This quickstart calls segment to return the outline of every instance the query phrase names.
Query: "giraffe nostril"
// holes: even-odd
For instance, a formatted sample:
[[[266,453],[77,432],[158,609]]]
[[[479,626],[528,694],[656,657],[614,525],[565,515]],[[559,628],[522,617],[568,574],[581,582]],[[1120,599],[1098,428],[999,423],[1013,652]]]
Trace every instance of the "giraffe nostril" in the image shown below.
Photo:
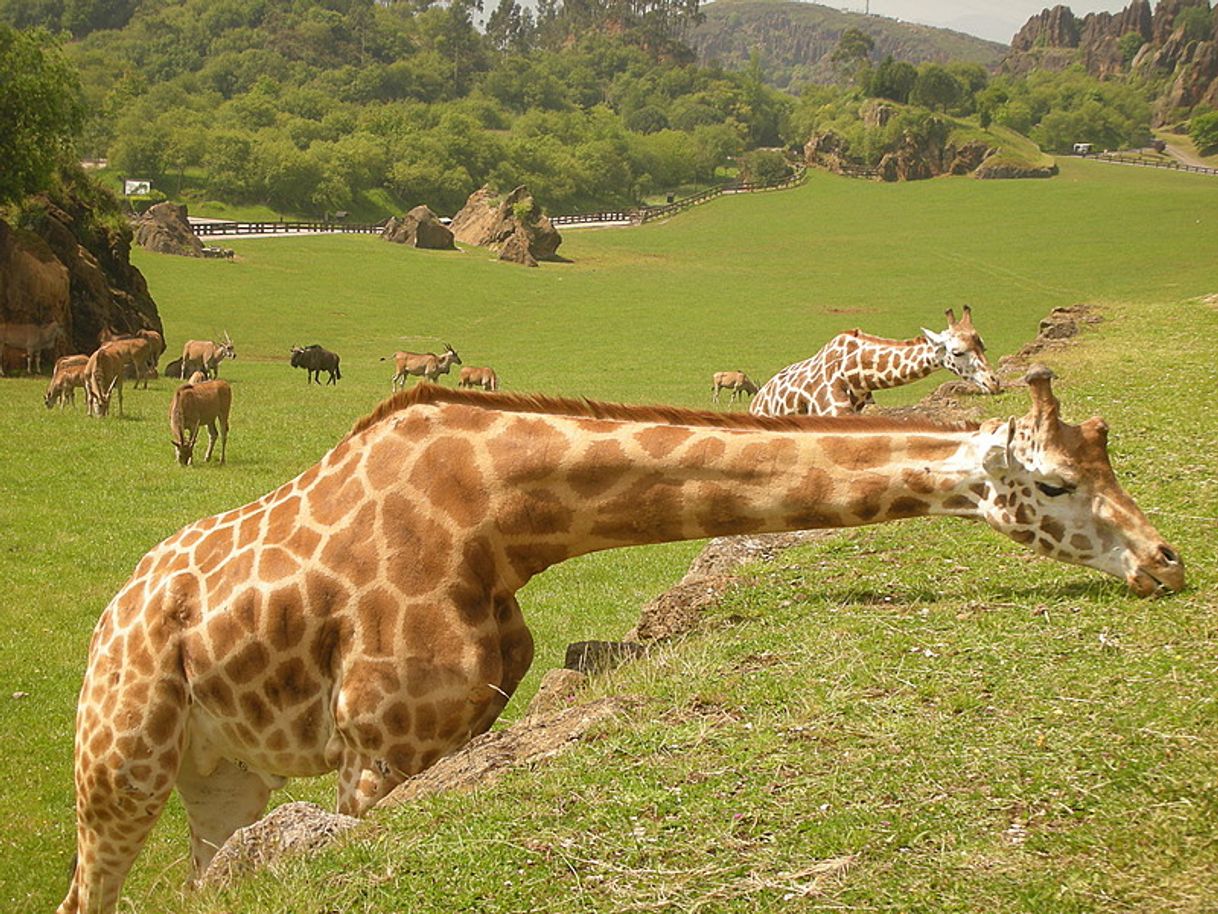
[[[1164,544],[1159,547],[1159,556],[1165,564],[1179,564],[1179,555],[1168,546]]]

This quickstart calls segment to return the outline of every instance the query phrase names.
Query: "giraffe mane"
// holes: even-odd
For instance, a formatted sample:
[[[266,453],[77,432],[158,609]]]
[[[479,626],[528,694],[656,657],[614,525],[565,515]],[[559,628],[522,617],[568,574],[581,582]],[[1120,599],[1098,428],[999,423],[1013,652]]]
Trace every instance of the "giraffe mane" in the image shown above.
[[[923,345],[927,342],[924,336],[920,336],[914,338],[901,340],[881,337],[856,330],[849,334],[864,342],[873,343],[889,346],[906,346],[910,347]]]
[[[419,384],[407,390],[396,393],[383,401],[369,414],[356,422],[346,437],[352,437],[378,424],[388,417],[418,405],[457,404],[504,412],[542,414],[606,420],[648,422],[659,424],[746,430],[841,432],[845,433],[924,432],[971,432],[981,428],[977,422],[944,423],[926,419],[911,419],[874,416],[758,416],[746,413],[730,413],[663,405],[638,405],[534,394],[507,393],[447,388],[437,384]]]

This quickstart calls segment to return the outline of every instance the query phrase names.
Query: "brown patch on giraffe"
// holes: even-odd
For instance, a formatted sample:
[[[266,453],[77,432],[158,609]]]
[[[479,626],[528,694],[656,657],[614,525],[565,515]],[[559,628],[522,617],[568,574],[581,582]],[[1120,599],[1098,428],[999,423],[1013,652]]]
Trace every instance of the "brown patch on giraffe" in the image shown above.
[[[731,469],[748,473],[754,471],[758,466],[765,465],[775,466],[792,464],[798,460],[799,454],[798,446],[793,439],[785,438],[762,444],[745,445],[731,462]]]
[[[868,475],[863,475],[851,482],[852,504],[850,510],[857,519],[864,522],[868,522],[880,515],[883,505],[883,499],[888,490],[888,484],[883,477]]]
[[[321,563],[330,568],[342,568],[343,576],[356,588],[362,588],[380,579],[382,572],[382,543],[377,535],[376,524],[378,508],[376,503],[370,501],[365,503],[343,528],[332,532],[321,553]],[[397,549],[410,548],[410,541],[395,543]],[[419,549],[419,557],[426,555],[426,550]]]
[[[283,546],[299,558],[308,558],[314,555],[322,540],[322,535],[308,526],[296,526],[291,531],[290,535],[281,542]]]
[[[683,462],[690,466],[713,466],[723,459],[727,450],[727,446],[724,440],[718,437],[703,437],[703,439],[690,446],[683,456]]]
[[[972,499],[965,495],[961,494],[957,494],[947,497],[943,502],[943,507],[949,510],[966,510],[976,508],[976,504]]]
[[[634,542],[659,542],[681,538],[683,526],[682,500],[678,486],[671,484],[661,472],[649,472],[618,495],[606,500],[590,529],[591,535],[614,540]]]
[[[930,506],[928,502],[908,496],[902,496],[893,500],[888,509],[888,516],[896,518],[903,518],[923,516],[928,513]]]
[[[323,476],[319,482],[308,492],[308,506],[312,518],[323,527],[335,527],[358,505],[366,501],[367,495],[364,485],[358,476],[344,474],[337,470],[330,475]]]
[[[840,436],[826,436],[818,441],[822,450],[829,459],[839,466],[849,470],[859,470],[871,468],[885,464],[891,459],[891,445],[888,440],[880,437],[868,436],[859,438]]]
[[[523,420],[517,419],[508,424],[506,428],[485,443],[496,477],[511,486],[547,480],[553,477],[562,457],[569,449],[568,441],[548,423],[541,420]]]
[[[567,475],[567,481],[576,494],[584,498],[592,498],[601,494],[614,486],[621,478],[622,472],[632,465],[618,441],[609,439],[595,442],[585,449]]]
[[[363,593],[355,609],[359,619],[358,633],[362,652],[373,657],[388,657],[393,655],[397,644],[400,613],[397,601],[384,589],[380,588]]]
[[[439,717],[434,701],[420,701],[415,704],[413,724],[413,735],[416,741],[421,743],[433,741],[437,738],[439,721]]]
[[[1024,525],[1028,525],[1032,523],[1034,519],[1033,512],[1027,503],[1020,503],[1015,512],[1015,519],[1017,523]]]
[[[303,499],[298,495],[293,495],[277,504],[269,510],[266,538],[271,541],[282,541],[288,537],[296,523],[302,504]]]
[[[267,749],[272,752],[283,753],[290,745],[287,735],[281,729],[275,729],[270,734],[265,737],[264,743]]]
[[[1042,518],[1040,525],[1040,530],[1053,541],[1059,543],[1064,539],[1065,533],[1065,528],[1059,521],[1049,515]]]
[[[905,469],[901,475],[902,483],[912,492],[919,495],[925,495],[933,493],[936,488],[933,476],[927,470],[919,470]]]
[[[393,737],[401,737],[410,733],[412,722],[411,706],[405,701],[399,700],[389,705],[380,716],[386,731]],[[375,745],[370,745],[366,748],[373,750],[380,748],[381,742],[381,735],[378,730]]]
[[[252,550],[247,550],[238,553],[206,579],[209,605],[221,605],[229,599],[234,589],[247,584],[253,572],[254,554]]]
[[[1030,545],[1036,540],[1036,533],[1031,530],[1024,529],[1011,531],[1009,534],[1010,538],[1024,545]]]
[[[634,439],[647,454],[655,459],[661,459],[674,451],[689,439],[694,433],[692,429],[679,427],[665,426],[657,426],[646,429],[635,434]]]
[[[409,479],[437,510],[463,527],[471,527],[485,517],[488,505],[487,487],[476,462],[477,458],[472,445],[466,440],[454,437],[446,437],[431,441],[416,458]]]
[[[264,644],[258,641],[249,641],[236,651],[224,664],[225,675],[234,685],[246,685],[265,673],[270,659],[270,655]]]
[[[274,715],[265,701],[256,692],[246,692],[241,695],[239,699],[240,708],[244,716],[257,731],[265,731],[274,721]]]
[[[302,659],[298,657],[292,657],[279,663],[271,674],[264,679],[262,690],[268,702],[275,708],[280,710],[297,705],[316,695],[320,687],[320,682],[314,678]]]
[[[1092,547],[1092,542],[1088,537],[1080,533],[1076,533],[1071,538],[1070,545],[1076,552],[1089,551]]]
[[[238,524],[235,548],[239,550],[248,548],[259,541],[261,537],[261,522],[262,514],[250,514],[242,520]]]
[[[530,488],[510,491],[502,500],[501,506],[496,513],[496,530],[506,535],[561,533],[570,529],[576,513],[554,492],[548,489]]]
[[[385,499],[381,525],[386,539],[393,547],[387,563],[387,580],[406,596],[419,596],[433,592],[448,575],[452,564],[453,539],[447,528],[422,511],[409,499],[392,493]],[[367,546],[375,551],[376,544],[369,539]]]
[[[266,582],[276,582],[290,577],[296,574],[300,569],[299,563],[292,554],[285,549],[269,545],[258,551],[257,572],[260,579]]]
[[[701,506],[695,515],[695,520],[706,534],[713,536],[755,532],[764,528],[765,522],[763,518],[746,516],[746,509],[749,503],[747,498],[725,486],[711,485],[698,500]]]
[[[306,631],[301,592],[296,585],[274,589],[266,599],[262,615],[263,632],[271,648],[277,653],[285,653],[301,642]]]
[[[261,595],[257,590],[247,589],[240,592],[231,602],[227,611],[227,615],[241,630],[243,638],[252,634],[257,635],[259,626]]]
[[[194,551],[195,566],[201,574],[205,575],[209,574],[221,565],[229,556],[233,549],[233,528],[226,526],[215,530],[202,539]]]
[[[297,745],[310,745],[317,739],[322,727],[324,716],[324,704],[322,698],[317,698],[291,722],[290,729]]]
[[[938,463],[951,457],[959,448],[959,442],[950,440],[920,435],[912,435],[906,441],[906,452],[911,459],[921,462]]]

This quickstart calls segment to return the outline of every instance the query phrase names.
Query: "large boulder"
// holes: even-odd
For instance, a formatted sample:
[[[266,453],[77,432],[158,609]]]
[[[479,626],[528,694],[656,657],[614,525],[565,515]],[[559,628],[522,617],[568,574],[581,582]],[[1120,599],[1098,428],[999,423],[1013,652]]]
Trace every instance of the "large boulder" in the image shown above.
[[[194,233],[188,220],[186,206],[169,202],[161,202],[149,208],[138,220],[134,234],[136,244],[154,252],[202,258],[204,245]]]
[[[161,319],[141,272],[130,264],[131,232],[114,197],[93,184],[82,174],[67,176],[53,196],[44,193],[29,198],[21,205],[20,228],[0,220],[0,322],[46,324],[56,320],[67,333],[65,352],[90,352],[97,347],[101,329],[132,332],[145,328],[163,332]]]
[[[381,235],[382,239],[396,243],[406,244],[417,248],[447,250],[455,249],[453,232],[439,221],[439,217],[425,205],[418,205],[400,218],[394,217],[389,220]]]
[[[463,243],[486,247],[509,256],[500,258],[532,265],[537,261],[557,259],[556,252],[563,238],[540,209],[525,185],[518,187],[505,197],[500,198],[489,186],[484,186],[469,197],[466,204],[454,218],[450,227],[456,240]]]

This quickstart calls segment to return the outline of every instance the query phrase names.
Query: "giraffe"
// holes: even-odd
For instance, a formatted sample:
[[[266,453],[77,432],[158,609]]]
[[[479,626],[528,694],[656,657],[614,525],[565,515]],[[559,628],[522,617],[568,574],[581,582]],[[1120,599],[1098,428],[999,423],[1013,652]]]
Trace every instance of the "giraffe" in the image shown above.
[[[1023,418],[954,425],[864,417],[766,417],[459,390],[428,384],[392,395],[309,470],[250,504],[190,524],[150,551],[99,617],[78,705],[75,766],[78,864],[59,914],[113,912],[122,881],[175,785],[188,812],[192,865],[200,872],[232,832],[261,816],[272,790],[291,778],[338,770],[338,811],[362,815],[403,780],[490,728],[531,663],[534,645],[514,594],[535,574],[574,555],[620,546],[722,535],[858,525],[935,514],[977,518],[1042,554],[1117,575],[1139,596],[1179,590],[1185,580],[1182,562],[1120,486],[1109,464],[1103,420],[1062,423],[1047,369],[1030,372],[1031,411]]]
[[[871,392],[903,385],[918,380],[939,368],[945,368],[990,393],[997,393],[1002,385],[987,363],[984,344],[972,323],[971,308],[966,305],[958,322],[952,309],[947,309],[948,328],[940,334],[923,328],[922,337],[901,341],[871,336],[854,329],[837,335],[812,357],[784,368],[762,386],[750,406],[750,412],[756,415],[782,415],[796,413],[820,415],[847,415],[861,412],[872,401]]]

